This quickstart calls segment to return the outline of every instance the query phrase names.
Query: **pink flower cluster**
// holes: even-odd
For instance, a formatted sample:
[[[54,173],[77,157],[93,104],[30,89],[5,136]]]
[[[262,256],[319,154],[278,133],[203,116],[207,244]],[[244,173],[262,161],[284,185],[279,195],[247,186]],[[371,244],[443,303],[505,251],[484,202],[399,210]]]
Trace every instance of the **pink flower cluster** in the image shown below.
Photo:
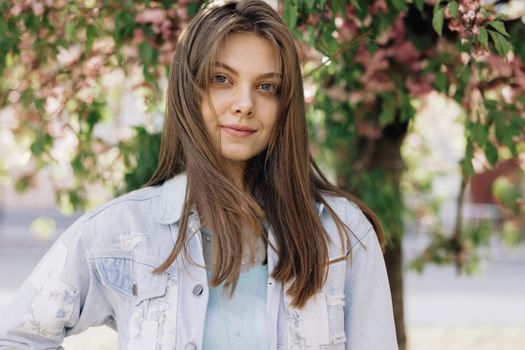
[[[188,21],[189,17],[185,5],[190,1],[185,1],[183,5],[180,0],[178,10],[172,8],[168,10],[160,8],[146,8],[137,13],[135,17],[136,22],[142,24],[150,24],[156,36],[155,38],[147,38],[143,29],[139,28],[135,29],[132,42],[137,45],[146,41],[153,47],[158,48],[160,53],[159,60],[161,64],[169,64],[172,58],[177,38],[180,35],[182,24]]]
[[[65,0],[45,0],[41,1],[35,0],[22,0],[18,1],[13,1],[13,4],[8,13],[8,17],[17,16],[27,11],[33,11],[34,15],[40,17],[45,13],[45,8],[62,9],[65,5]]]
[[[483,11],[481,5],[480,0],[459,0],[458,13],[456,17],[453,17],[449,7],[447,7],[445,14],[450,19],[449,26],[450,30],[458,32],[461,38],[468,38],[473,35],[477,35],[480,29],[486,22],[494,20],[494,15]]]

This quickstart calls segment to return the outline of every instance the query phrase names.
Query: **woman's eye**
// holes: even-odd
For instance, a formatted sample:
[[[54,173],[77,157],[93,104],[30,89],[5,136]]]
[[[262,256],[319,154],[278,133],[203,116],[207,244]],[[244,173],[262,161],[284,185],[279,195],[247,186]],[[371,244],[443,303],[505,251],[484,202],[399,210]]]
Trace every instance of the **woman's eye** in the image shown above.
[[[213,82],[221,84],[224,84],[228,82],[228,78],[226,76],[222,75],[215,75],[213,78]]]
[[[264,92],[269,93],[275,93],[277,89],[275,85],[270,83],[262,83],[260,86],[260,87]]]

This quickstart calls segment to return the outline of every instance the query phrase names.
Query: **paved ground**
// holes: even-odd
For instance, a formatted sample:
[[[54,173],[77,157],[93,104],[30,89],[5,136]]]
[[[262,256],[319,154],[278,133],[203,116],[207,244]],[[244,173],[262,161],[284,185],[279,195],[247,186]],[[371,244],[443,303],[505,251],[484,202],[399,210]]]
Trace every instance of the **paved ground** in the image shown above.
[[[477,276],[457,276],[452,268],[430,267],[421,275],[408,271],[405,277],[405,309],[410,350],[525,350],[525,246],[510,252],[495,241],[483,254],[487,257],[483,264],[483,273]],[[57,231],[61,232],[71,223],[71,219],[63,219],[55,212],[18,211],[0,212],[0,316],[2,307],[7,305],[20,285],[50,245],[51,241],[40,242],[34,239],[27,227],[32,218],[40,214],[57,218]],[[107,328],[94,328],[83,334],[68,338],[64,345],[66,349],[101,350],[116,349],[116,334]],[[424,245],[424,239],[410,234],[405,240],[404,247],[408,259]]]

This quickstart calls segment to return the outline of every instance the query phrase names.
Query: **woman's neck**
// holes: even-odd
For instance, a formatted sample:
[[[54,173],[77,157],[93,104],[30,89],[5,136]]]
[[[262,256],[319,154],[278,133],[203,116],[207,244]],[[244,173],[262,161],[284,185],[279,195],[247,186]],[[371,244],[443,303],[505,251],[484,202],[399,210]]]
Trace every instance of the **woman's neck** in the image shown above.
[[[244,190],[244,172],[246,163],[244,162],[231,162],[228,167],[228,172],[234,183],[237,188]]]

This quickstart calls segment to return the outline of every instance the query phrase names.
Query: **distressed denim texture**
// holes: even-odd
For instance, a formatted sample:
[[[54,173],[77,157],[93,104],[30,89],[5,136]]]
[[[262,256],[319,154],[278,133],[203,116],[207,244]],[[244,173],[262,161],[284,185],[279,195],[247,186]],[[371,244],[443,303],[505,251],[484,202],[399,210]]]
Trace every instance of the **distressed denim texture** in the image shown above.
[[[7,310],[3,310],[0,319],[0,349],[60,349],[63,337],[81,332],[92,326],[107,325],[118,331],[119,349],[138,350],[201,349],[209,293],[203,255],[198,215],[193,211],[189,218],[188,251],[193,263],[181,255],[164,273],[152,273],[169,255],[179,232],[179,223],[186,191],[186,176],[182,174],[160,186],[144,188],[115,199],[78,219],[57,241],[26,280]],[[351,230],[352,259],[336,260],[349,252],[347,243],[342,247],[334,221],[322,205],[317,205],[322,222],[331,237],[329,270],[323,289],[301,309],[294,308],[284,286],[270,276],[277,261],[277,253],[268,248],[268,275],[266,318],[270,349],[303,349],[392,350],[397,348],[391,296],[384,261],[377,238],[372,226],[358,207],[344,198],[325,196],[326,201]],[[270,227],[269,236],[271,243],[275,241]]]

